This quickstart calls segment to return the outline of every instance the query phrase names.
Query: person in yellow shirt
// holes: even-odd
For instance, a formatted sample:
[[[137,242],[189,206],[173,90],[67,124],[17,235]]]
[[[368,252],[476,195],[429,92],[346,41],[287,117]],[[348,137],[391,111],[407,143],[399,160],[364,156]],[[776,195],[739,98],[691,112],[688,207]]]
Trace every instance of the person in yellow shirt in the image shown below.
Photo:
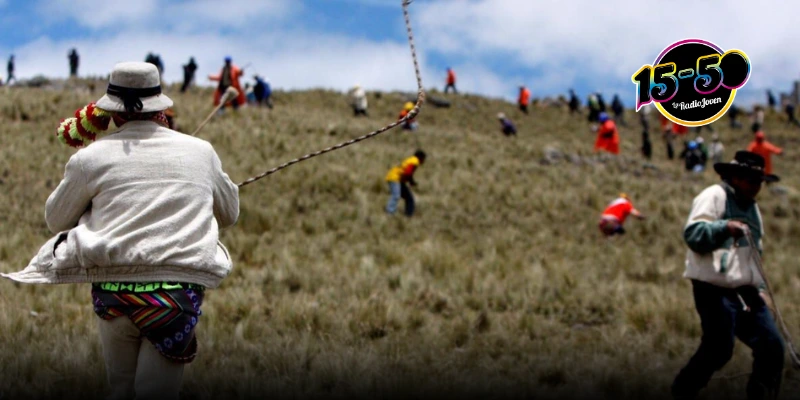
[[[407,158],[400,164],[390,169],[385,178],[389,185],[390,193],[390,198],[385,209],[388,214],[395,214],[400,197],[405,201],[405,216],[410,217],[414,214],[415,206],[413,194],[407,185],[416,186],[416,182],[413,176],[417,168],[425,162],[426,156],[425,152],[421,150],[417,150],[413,156]]]

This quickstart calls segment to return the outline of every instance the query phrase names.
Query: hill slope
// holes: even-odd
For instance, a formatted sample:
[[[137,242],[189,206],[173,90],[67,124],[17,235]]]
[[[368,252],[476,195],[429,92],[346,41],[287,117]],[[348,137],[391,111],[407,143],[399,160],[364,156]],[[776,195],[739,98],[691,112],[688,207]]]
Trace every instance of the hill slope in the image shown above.
[[[685,177],[680,161],[667,161],[663,144],[653,134],[654,168],[646,168],[639,153],[640,127],[621,128],[623,154],[616,159],[592,155],[594,137],[585,121],[557,108],[536,108],[525,117],[511,104],[477,97],[448,95],[452,108],[423,107],[418,133],[393,130],[365,142],[304,162],[241,189],[240,222],[220,235],[234,257],[234,271],[218,289],[208,293],[198,331],[200,346],[198,358],[186,371],[185,396],[194,399],[267,397],[422,396],[436,392],[492,398],[521,394],[559,397],[592,394],[615,398],[668,397],[668,384],[698,346],[700,329],[688,281],[681,278],[685,248],[680,235],[694,196],[718,178],[709,170],[700,178]],[[18,285],[5,281],[0,292],[0,377],[0,393],[10,397],[38,394],[56,397],[77,390],[101,392],[103,368],[88,285],[42,286]],[[43,220],[44,201],[61,179],[65,162],[73,152],[53,137],[58,122],[103,93],[96,90],[3,88],[0,109],[0,272],[22,269],[50,235]],[[370,118],[354,119],[343,95],[327,91],[275,92],[275,110],[247,108],[215,118],[198,136],[213,143],[227,172],[236,183],[303,154],[367,133],[396,119],[405,97],[398,93],[370,93]],[[784,191],[763,190],[760,199],[765,222],[765,256],[779,305],[792,328],[800,331],[800,281],[797,275],[800,204],[798,193],[798,133],[775,115],[768,115],[765,129],[771,141],[786,148],[786,155],[774,161]],[[387,169],[412,153],[420,143],[429,158],[416,174],[418,213],[414,218],[390,217],[382,212],[389,192],[383,179]],[[651,218],[627,222],[627,236],[606,243],[595,226],[602,208],[622,190],[630,194],[634,204]],[[192,132],[211,109],[211,92],[203,88],[184,95],[171,88],[181,131]],[[715,124],[730,157],[750,140],[749,130],[729,131],[726,119]],[[739,343],[734,359],[723,373],[750,371],[749,351]],[[711,382],[714,397],[743,391],[746,379]],[[512,118],[520,130],[517,138],[502,137],[495,116],[500,110]],[[541,162],[547,146],[565,155],[554,162]],[[784,396],[798,389],[796,381],[786,380]],[[626,119],[639,121],[630,110]]]

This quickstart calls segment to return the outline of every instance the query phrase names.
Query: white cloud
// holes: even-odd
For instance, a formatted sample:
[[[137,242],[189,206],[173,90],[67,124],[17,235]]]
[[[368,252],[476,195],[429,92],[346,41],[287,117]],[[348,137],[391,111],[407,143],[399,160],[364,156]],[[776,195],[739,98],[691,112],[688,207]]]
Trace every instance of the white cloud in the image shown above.
[[[251,1],[247,0],[180,0],[136,0],[136,6],[131,6],[130,0],[108,0],[100,2],[93,0],[41,0],[37,5],[40,15],[48,22],[66,19],[71,19],[81,26],[96,30],[105,29],[142,28],[146,27],[163,32],[169,30],[204,32],[217,31],[222,28],[240,28],[248,26],[259,27],[259,22],[266,22],[287,17],[291,13],[302,10],[302,4],[289,0]]]
[[[158,14],[158,0],[137,0],[136,5],[132,6],[130,0],[108,0],[99,2],[92,0],[49,0],[40,2],[36,5],[40,14],[48,23],[61,19],[73,19],[81,25],[89,28],[96,29],[112,26],[123,26],[145,22],[149,16]]]
[[[526,0],[480,0],[472,1],[441,0],[418,3],[415,12],[420,26],[419,33],[425,50],[480,63],[488,57],[501,57],[522,67],[546,71],[547,80],[539,77],[533,81],[549,89],[555,87],[549,79],[559,81],[562,94],[576,76],[576,67],[581,66],[580,75],[592,77],[598,87],[633,91],[630,75],[643,64],[651,63],[661,50],[674,41],[696,36],[714,42],[724,49],[737,48],[744,50],[753,61],[753,73],[746,89],[764,88],[770,86],[788,87],[788,83],[797,77],[796,71],[800,71],[800,59],[788,55],[799,53],[800,45],[794,38],[795,16],[800,6],[791,2],[777,3],[761,6],[746,1],[673,1],[668,4],[655,2],[643,3],[624,0],[555,2],[533,2]],[[566,71],[564,78],[558,76],[561,71]]]

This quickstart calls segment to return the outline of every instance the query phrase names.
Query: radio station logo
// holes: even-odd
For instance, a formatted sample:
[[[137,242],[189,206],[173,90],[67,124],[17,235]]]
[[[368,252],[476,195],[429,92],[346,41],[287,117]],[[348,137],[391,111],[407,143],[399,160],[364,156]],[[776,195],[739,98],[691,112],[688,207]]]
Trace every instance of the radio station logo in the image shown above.
[[[751,74],[750,60],[743,51],[736,49],[725,51],[711,42],[698,39],[687,39],[670,44],[661,52],[652,65],[643,65],[631,78],[636,87],[636,111],[651,103],[667,118],[675,123],[686,126],[702,126],[715,121],[723,116],[733,102],[737,90],[746,84]]]

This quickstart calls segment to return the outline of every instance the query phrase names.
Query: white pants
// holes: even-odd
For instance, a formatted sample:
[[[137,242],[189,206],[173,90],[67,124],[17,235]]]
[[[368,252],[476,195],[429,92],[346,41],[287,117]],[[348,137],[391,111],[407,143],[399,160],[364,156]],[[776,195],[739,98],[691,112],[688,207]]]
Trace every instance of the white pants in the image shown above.
[[[98,327],[108,379],[111,389],[108,400],[138,399],[155,399],[178,400],[182,381],[185,364],[174,362],[162,356],[151,342],[145,338],[140,336],[140,331],[127,316],[121,316],[110,320],[104,320],[98,317]]]

